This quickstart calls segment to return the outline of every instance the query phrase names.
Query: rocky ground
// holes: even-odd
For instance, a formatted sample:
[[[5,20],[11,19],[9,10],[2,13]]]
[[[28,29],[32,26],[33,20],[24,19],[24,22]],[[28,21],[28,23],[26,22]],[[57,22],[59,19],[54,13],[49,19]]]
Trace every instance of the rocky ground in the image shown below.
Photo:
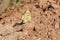
[[[6,10],[4,7],[5,6],[1,6],[4,4],[1,4],[0,9],[0,40],[60,40],[60,0],[24,0],[24,2],[22,4],[10,7],[9,6]],[[31,13],[32,21],[27,23],[22,24],[24,23],[21,23],[22,21],[21,16],[22,18],[22,16],[26,11],[27,10],[29,10]],[[19,23],[20,23],[20,25],[16,24]],[[17,26],[14,26],[15,25]]]

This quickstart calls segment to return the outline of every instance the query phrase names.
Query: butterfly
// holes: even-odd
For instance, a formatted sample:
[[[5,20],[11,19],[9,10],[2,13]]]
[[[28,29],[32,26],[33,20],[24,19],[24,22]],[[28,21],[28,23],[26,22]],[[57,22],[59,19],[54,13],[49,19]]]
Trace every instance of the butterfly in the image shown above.
[[[24,23],[32,21],[31,20],[31,14],[29,10],[28,9],[22,17],[22,19]]]

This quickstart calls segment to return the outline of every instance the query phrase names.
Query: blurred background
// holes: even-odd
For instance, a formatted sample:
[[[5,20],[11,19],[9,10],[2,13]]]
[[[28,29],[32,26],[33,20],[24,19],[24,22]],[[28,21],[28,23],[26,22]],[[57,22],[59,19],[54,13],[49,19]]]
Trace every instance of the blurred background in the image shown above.
[[[0,0],[0,14],[1,16],[3,12],[6,11],[7,8],[13,6],[18,5],[24,2],[22,1],[24,0]]]

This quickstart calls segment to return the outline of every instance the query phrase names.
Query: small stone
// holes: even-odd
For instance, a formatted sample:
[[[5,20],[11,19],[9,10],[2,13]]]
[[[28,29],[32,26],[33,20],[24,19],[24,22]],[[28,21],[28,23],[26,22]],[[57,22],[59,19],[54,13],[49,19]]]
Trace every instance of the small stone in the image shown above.
[[[59,23],[56,23],[55,26],[55,28],[59,28]]]
[[[39,40],[41,40],[41,38],[36,39]]]

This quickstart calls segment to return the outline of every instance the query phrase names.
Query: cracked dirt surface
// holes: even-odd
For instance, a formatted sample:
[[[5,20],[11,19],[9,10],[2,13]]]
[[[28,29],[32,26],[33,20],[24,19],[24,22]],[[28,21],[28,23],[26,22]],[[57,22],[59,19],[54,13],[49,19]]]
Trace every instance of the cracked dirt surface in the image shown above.
[[[60,0],[56,1],[58,0],[43,0],[45,1],[41,0],[24,0],[24,3],[20,5],[14,6],[7,8],[5,12],[4,11],[2,15],[0,15],[0,40],[60,40]],[[24,23],[23,25],[23,23],[20,25],[15,24],[17,23],[21,23],[22,22],[21,18],[23,14],[24,14],[27,9],[29,9],[31,13],[32,21],[28,23]],[[12,26],[15,25],[17,26]]]

